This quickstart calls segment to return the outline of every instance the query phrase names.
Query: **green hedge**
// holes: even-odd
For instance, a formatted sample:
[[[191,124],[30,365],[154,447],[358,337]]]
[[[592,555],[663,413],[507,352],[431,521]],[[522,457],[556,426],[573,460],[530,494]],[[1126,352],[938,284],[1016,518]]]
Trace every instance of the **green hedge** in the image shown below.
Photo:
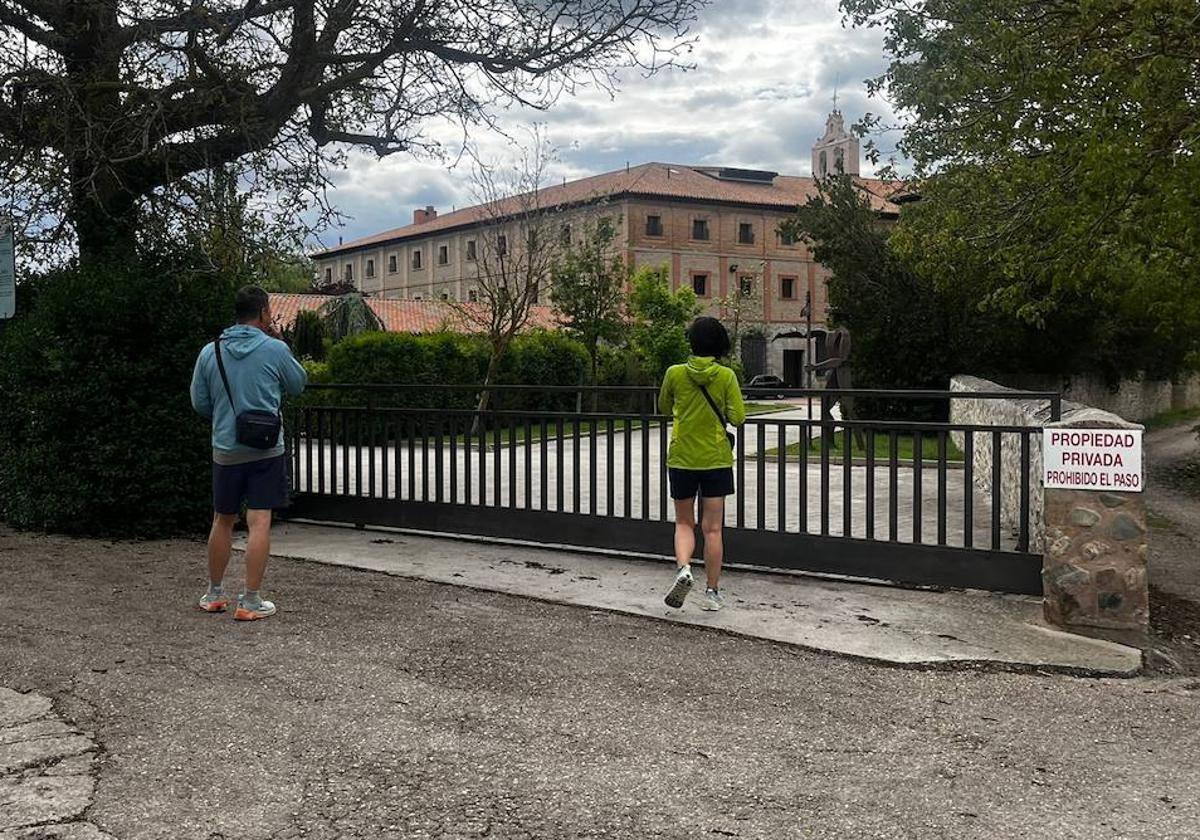
[[[332,346],[326,364],[309,364],[310,382],[434,385],[444,384],[481,385],[486,374],[490,350],[481,338],[446,332],[423,335],[375,332],[356,335]],[[584,347],[562,334],[548,331],[535,331],[516,337],[500,367],[497,384],[577,385],[585,380],[588,361]],[[394,391],[311,390],[296,403],[300,405],[365,405],[369,399],[375,405],[383,407],[473,410],[478,396],[475,388],[453,389],[429,388],[407,388]],[[516,411],[574,410],[576,395],[536,392],[502,394],[496,407]]]
[[[118,537],[154,537],[201,530],[211,515],[211,454],[208,425],[190,407],[189,384],[198,349],[231,321],[235,281],[192,267],[201,263],[178,258],[143,264],[66,269],[29,281],[18,316],[0,334],[0,517],[15,527]]]

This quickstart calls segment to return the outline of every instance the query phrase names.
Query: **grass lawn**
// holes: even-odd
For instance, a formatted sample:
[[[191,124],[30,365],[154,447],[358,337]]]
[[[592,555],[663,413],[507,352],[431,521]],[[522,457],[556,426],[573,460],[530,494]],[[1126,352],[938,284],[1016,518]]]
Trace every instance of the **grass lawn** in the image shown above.
[[[876,463],[886,463],[891,457],[890,437],[887,433],[880,432],[874,436]],[[913,461],[914,441],[912,434],[897,434],[897,458],[901,461]],[[922,437],[922,462],[936,462],[938,457],[938,442],[936,436],[926,435]],[[840,429],[831,440],[829,447],[831,458],[840,458],[843,454],[843,433]],[[948,461],[963,462],[963,454],[948,435],[946,450]],[[801,453],[802,442],[797,442],[787,445],[787,458],[798,458]],[[851,458],[866,458],[866,450],[859,445],[858,441],[852,441]],[[819,457],[822,447],[821,439],[814,437],[810,444],[809,451]],[[767,457],[778,457],[778,448],[773,448],[766,451]]]

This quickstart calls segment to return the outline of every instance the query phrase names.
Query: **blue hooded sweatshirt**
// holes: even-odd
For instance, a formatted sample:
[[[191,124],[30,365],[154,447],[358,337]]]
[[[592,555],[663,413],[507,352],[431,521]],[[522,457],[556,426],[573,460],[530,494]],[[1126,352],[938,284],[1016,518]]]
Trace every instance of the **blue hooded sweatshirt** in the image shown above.
[[[284,451],[283,430],[275,450],[259,450],[239,445],[236,439],[236,415],[249,410],[279,412],[283,394],[299,395],[307,383],[306,370],[294,358],[285,342],[270,337],[256,327],[240,324],[227,328],[221,335],[221,352],[236,410],[231,405],[220,376],[213,343],[206,344],[198,356],[191,385],[191,401],[196,412],[212,421],[212,441],[214,462],[228,464],[245,462],[282,455]]]

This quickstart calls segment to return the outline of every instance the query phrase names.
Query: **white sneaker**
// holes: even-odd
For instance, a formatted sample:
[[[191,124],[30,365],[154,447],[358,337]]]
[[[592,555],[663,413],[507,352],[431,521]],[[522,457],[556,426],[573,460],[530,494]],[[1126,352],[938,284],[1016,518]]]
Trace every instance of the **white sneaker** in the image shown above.
[[[275,604],[271,601],[263,599],[256,604],[247,605],[240,597],[234,615],[234,619],[240,621],[250,621],[263,619],[276,614],[277,610]]]
[[[689,566],[683,566],[679,570],[674,579],[672,587],[664,599],[665,604],[673,608],[681,608],[693,584],[694,580]]]
[[[704,601],[702,605],[702,609],[708,611],[718,611],[722,609],[724,605],[723,599],[718,589],[706,588]]]

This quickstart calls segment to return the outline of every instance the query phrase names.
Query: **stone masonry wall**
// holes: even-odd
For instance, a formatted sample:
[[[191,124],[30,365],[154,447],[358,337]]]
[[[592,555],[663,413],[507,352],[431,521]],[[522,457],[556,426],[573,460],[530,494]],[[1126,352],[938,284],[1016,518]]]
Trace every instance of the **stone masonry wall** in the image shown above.
[[[1040,427],[1050,421],[1051,413],[1047,401],[1014,398],[1010,400],[985,400],[955,399],[951,401],[950,421],[955,424],[987,426],[1023,426]],[[1018,534],[1020,514],[1020,440],[1017,434],[1003,434],[1001,440],[1001,526],[1014,537]],[[1040,432],[1030,436],[1030,550],[1036,554],[1044,547],[1042,472],[1042,441]],[[976,488],[990,504],[992,497],[993,444],[991,435],[977,433],[974,437],[973,475]],[[951,379],[951,392],[1012,391],[986,379],[959,374]],[[965,434],[958,432],[952,434],[955,444],[962,450],[965,444]],[[1063,413],[1082,407],[1064,402]]]
[[[1061,390],[1065,399],[1081,404],[1111,412],[1130,421],[1140,422],[1169,410],[1200,407],[1200,373],[1173,380],[1155,380],[1142,377],[1123,379],[1113,389],[1100,377],[1089,375],[1077,375],[1065,378],[1022,376],[1003,377],[1005,385],[1030,390]]]
[[[1083,490],[1046,489],[1047,542],[1043,568],[1045,619],[1060,626],[1076,625],[1121,629],[1146,630],[1149,613],[1146,568],[1147,547],[1145,507],[1141,493],[1111,493]]]

